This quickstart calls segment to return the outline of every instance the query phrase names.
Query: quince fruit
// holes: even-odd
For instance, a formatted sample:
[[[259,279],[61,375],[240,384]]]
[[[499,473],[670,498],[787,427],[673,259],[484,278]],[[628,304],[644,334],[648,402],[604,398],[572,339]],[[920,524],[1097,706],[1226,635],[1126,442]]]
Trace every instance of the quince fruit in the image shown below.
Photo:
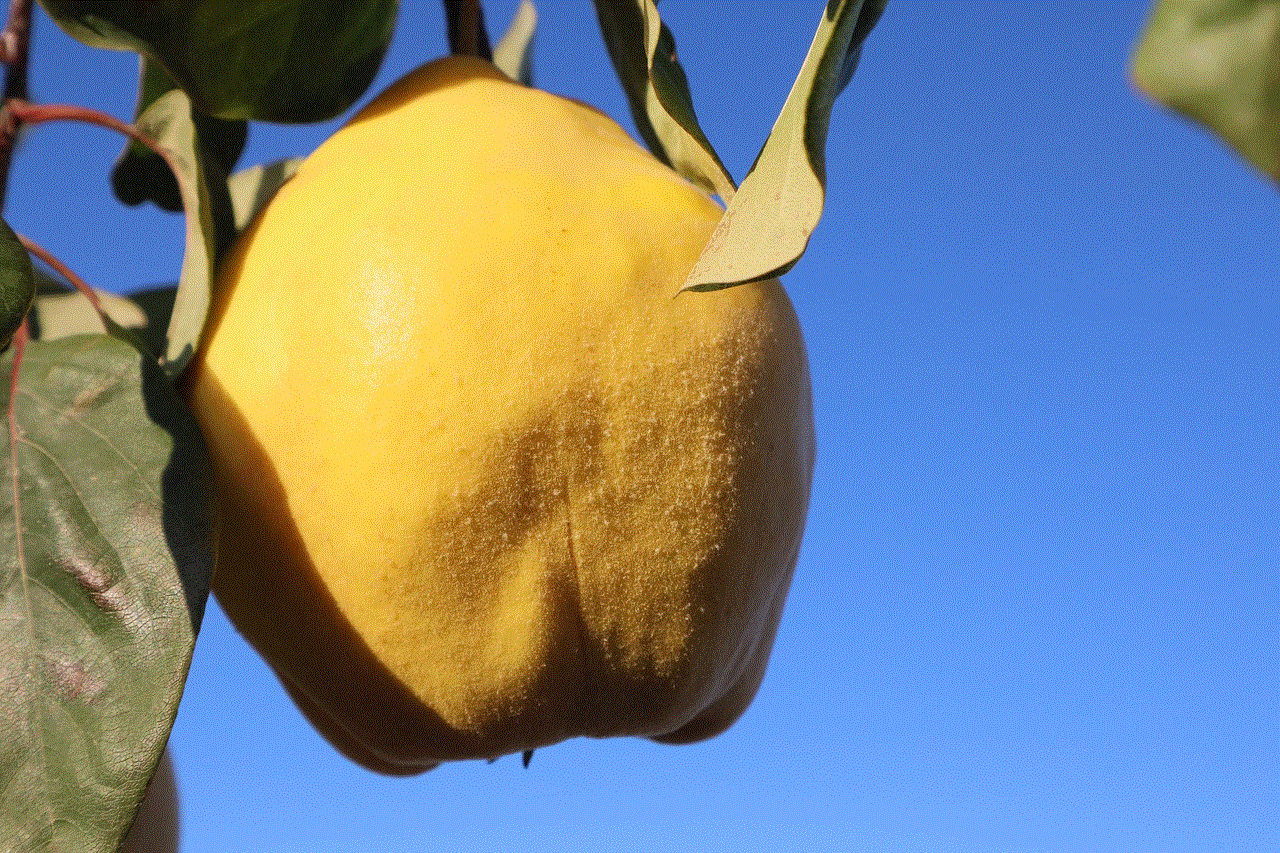
[[[215,593],[233,623],[269,662],[299,706],[339,750],[373,770],[410,775],[447,760],[490,758],[581,736],[639,735],[669,742],[689,742],[720,733],[744,711],[761,682],[800,545],[813,466],[812,408],[805,352],[794,310],[777,280],[706,293],[676,293],[722,214],[715,202],[635,144],[615,122],[587,106],[515,83],[481,60],[456,57],[433,61],[391,86],[313,153],[242,236],[221,269],[210,324],[188,378],[189,398],[210,442],[219,488],[220,528]]]

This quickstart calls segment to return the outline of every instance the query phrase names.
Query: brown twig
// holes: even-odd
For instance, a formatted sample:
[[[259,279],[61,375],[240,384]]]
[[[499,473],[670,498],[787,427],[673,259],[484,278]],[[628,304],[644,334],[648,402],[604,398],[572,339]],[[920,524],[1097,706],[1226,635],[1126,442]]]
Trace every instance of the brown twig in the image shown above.
[[[0,35],[0,59],[8,68],[5,82],[4,95],[6,99],[12,97],[25,99],[27,95],[26,69],[31,23],[32,0],[11,0],[4,30]]]
[[[0,207],[2,207],[6,192],[9,168],[21,121],[9,109],[10,102],[25,101],[28,95],[27,73],[28,53],[31,24],[32,0],[11,0],[4,29],[0,33],[0,61],[6,65],[2,99],[0,103]]]

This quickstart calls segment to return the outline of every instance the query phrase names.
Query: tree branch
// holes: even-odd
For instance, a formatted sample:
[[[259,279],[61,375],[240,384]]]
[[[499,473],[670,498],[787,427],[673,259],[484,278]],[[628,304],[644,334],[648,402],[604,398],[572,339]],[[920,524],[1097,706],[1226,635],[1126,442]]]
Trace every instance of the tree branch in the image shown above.
[[[9,108],[10,102],[16,100],[25,101],[28,95],[27,72],[28,54],[33,0],[11,0],[4,29],[0,34],[0,61],[6,66],[2,100],[0,104],[0,207],[2,207],[7,188],[8,174],[13,152],[21,122]]]

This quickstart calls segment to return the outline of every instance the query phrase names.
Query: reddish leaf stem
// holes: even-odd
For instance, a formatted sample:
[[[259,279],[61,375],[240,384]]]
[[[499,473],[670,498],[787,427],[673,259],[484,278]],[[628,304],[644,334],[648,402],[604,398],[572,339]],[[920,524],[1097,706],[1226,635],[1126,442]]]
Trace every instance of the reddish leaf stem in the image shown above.
[[[65,278],[76,290],[87,298],[103,322],[105,328],[108,324],[108,317],[95,290],[53,254],[24,235],[17,234],[18,239],[27,251],[41,260]]]
[[[34,104],[18,98],[7,103],[7,108],[18,122],[35,125],[55,121],[75,121],[95,125],[116,131],[145,146],[162,158],[176,177],[181,173],[171,151],[144,134],[135,127],[101,111],[74,105],[52,104]]]
[[[12,339],[13,355],[8,397],[8,409],[7,413],[9,436],[9,445],[13,504],[15,516],[20,516],[20,481],[17,455],[18,427],[15,411],[15,403],[21,366],[27,340],[29,336],[27,320],[25,318]],[[25,561],[22,532],[22,526],[19,519],[16,529],[15,543],[17,563],[21,567],[25,567]],[[22,576],[25,584],[26,576],[24,570]]]
[[[0,61],[6,66],[0,104],[0,207],[5,198],[12,155],[21,122],[9,108],[14,100],[25,100],[28,94],[27,69],[33,0],[11,0],[4,28],[0,35]],[[29,335],[28,321],[25,317],[11,340],[13,352],[7,406],[13,515],[15,523],[15,555],[23,586],[23,599],[27,606],[26,621],[29,632],[34,624],[31,613],[23,534],[20,469],[17,450],[19,432],[15,404],[25,348]]]

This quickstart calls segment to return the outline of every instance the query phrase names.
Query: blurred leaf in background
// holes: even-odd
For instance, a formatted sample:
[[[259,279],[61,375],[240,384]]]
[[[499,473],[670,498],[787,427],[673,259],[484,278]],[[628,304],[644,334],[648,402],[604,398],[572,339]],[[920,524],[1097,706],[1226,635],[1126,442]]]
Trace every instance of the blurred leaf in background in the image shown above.
[[[1251,162],[1273,178],[1280,178],[1280,3],[1273,0],[1157,0],[1133,54],[1131,71],[1134,84],[1151,98],[1214,130]]]

